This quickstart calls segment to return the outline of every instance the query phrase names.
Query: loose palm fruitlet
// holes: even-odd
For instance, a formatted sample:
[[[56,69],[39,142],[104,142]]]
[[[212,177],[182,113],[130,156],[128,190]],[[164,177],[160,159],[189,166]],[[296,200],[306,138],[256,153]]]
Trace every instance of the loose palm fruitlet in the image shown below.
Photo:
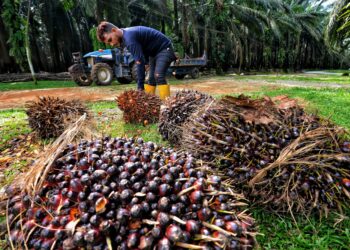
[[[173,144],[176,145],[180,143],[182,138],[182,126],[188,119],[191,115],[206,103],[213,101],[213,99],[211,96],[192,90],[183,90],[178,92],[173,96],[168,98],[165,103],[161,110],[159,122],[159,131],[163,138]]]
[[[161,102],[160,98],[155,95],[147,93],[143,91],[131,90],[127,90],[117,97],[117,102],[118,106],[123,112],[123,118],[125,122],[130,123],[138,123],[145,124],[158,122],[159,118],[160,108]]]
[[[86,106],[82,104],[79,100],[66,100],[48,96],[50,97],[39,97],[39,101],[31,101],[26,103],[26,113],[28,117],[29,126],[42,138],[54,138],[60,136],[64,130],[80,116],[87,112],[88,115],[88,110]]]
[[[314,208],[318,210],[337,207],[338,209],[347,204],[350,197],[349,181],[350,167],[348,149],[340,139],[344,133],[330,125],[323,125],[319,118],[305,114],[302,108],[296,106],[283,109],[278,107],[270,99],[262,99],[254,100],[241,96],[237,98],[226,97],[192,115],[184,127],[182,145],[184,149],[211,165],[215,171],[230,179],[232,184],[238,189],[244,191],[248,198],[252,198],[264,205],[271,207],[275,210],[288,211],[300,211],[309,212]],[[256,179],[251,179],[257,175]]]
[[[199,167],[192,156],[184,153],[176,153],[171,149],[160,147],[151,142],[145,142],[141,139],[107,138],[102,140],[82,141],[76,145],[68,145],[53,165],[45,183],[38,193],[33,197],[25,194],[13,197],[9,200],[7,221],[10,228],[10,244],[19,249],[86,249],[252,249],[255,244],[254,220],[246,212],[243,197],[233,192],[229,185],[223,184],[218,176],[208,175],[203,172],[203,166]]]

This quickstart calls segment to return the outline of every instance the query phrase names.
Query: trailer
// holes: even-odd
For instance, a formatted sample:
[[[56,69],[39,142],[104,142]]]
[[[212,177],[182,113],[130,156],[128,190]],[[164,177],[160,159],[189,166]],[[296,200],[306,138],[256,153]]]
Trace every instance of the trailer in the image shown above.
[[[185,75],[190,75],[191,78],[194,79],[198,78],[199,76],[200,69],[206,66],[207,64],[207,56],[206,52],[204,52],[202,57],[195,58],[191,58],[187,55],[182,59],[177,59],[176,61],[172,62],[168,70],[170,74],[175,75],[173,76],[177,79],[184,79]]]

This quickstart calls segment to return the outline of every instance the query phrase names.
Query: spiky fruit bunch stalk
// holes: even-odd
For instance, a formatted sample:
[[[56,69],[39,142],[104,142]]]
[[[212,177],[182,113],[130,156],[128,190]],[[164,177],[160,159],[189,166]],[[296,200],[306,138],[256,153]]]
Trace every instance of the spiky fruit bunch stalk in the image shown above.
[[[181,142],[182,134],[182,126],[188,119],[192,114],[204,105],[209,102],[213,101],[213,97],[199,92],[194,90],[181,90],[183,91],[178,91],[175,95],[168,98],[162,107],[160,115],[159,126],[159,131],[163,138],[171,143],[175,145],[179,144]]]
[[[348,184],[349,174],[349,163],[346,159],[344,164],[336,160],[336,155],[346,154],[336,145],[342,145],[339,132],[326,133],[321,136],[318,131],[331,131],[335,128],[325,128],[318,117],[307,116],[301,107],[296,106],[283,109],[276,106],[271,100],[265,99],[254,100],[244,97],[235,98],[231,97],[225,97],[214,104],[204,108],[192,116],[184,128],[183,141],[183,148],[187,150],[206,162],[210,162],[214,169],[219,170],[225,176],[230,178],[236,187],[245,191],[248,196],[252,190],[247,184],[258,173],[268,175],[260,181],[251,182],[251,186],[255,191],[256,197],[260,196],[261,201],[270,200],[265,205],[277,204],[274,209],[284,210],[291,205],[286,202],[292,200],[295,206],[289,207],[296,211],[301,208],[305,211],[311,210],[314,206],[319,208],[324,205],[328,208],[338,207],[337,201],[344,202],[349,190]],[[283,157],[288,146],[294,145],[296,152],[292,150],[294,158],[287,158],[286,163]],[[308,141],[303,140],[310,133],[317,136],[313,139]],[[331,180],[340,187],[338,188],[334,185],[324,185]],[[343,160],[348,158],[339,157]]]
[[[145,142],[141,139],[105,138],[103,140],[83,141],[77,145],[68,145],[66,149],[56,161],[42,189],[33,197],[26,195],[13,197],[10,201],[7,220],[10,228],[10,243],[19,249],[95,249],[173,249],[177,248],[210,249],[252,249],[255,243],[254,220],[246,214],[245,205],[242,201],[242,196],[234,193],[228,185],[224,185],[219,177],[207,175],[196,163],[193,157],[185,153],[179,154],[168,148],[162,148],[151,142]]]
[[[158,122],[159,118],[160,108],[161,102],[160,98],[152,94],[146,93],[143,91],[131,90],[127,90],[117,97],[117,102],[118,106],[123,112],[123,118],[125,122],[130,123],[138,123],[145,124]]]
[[[88,114],[88,110],[86,106],[82,104],[79,100],[67,100],[55,97],[39,97],[37,101],[31,101],[26,103],[26,113],[28,117],[29,126],[42,138],[54,138],[60,136],[65,129],[72,123],[76,121],[80,116],[86,113]]]

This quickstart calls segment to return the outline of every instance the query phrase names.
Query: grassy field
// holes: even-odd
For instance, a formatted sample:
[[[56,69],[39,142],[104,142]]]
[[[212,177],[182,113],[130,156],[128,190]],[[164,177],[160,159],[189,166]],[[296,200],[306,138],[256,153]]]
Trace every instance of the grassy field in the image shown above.
[[[279,215],[269,212],[264,211],[259,208],[251,207],[250,211],[256,219],[259,226],[259,230],[263,235],[257,237],[261,249],[349,249],[350,243],[350,211],[345,211],[345,219],[339,222],[339,215],[333,214],[328,219],[320,221],[317,216],[312,216],[308,221],[302,216],[296,216],[297,225],[289,215]],[[259,97],[265,95],[273,96],[280,95],[287,95],[291,97],[300,99],[310,113],[317,111],[321,116],[331,119],[335,123],[350,129],[350,91],[345,89],[337,89],[287,88],[269,89],[263,88],[259,91],[250,93],[252,96]],[[96,117],[98,129],[101,134],[116,136],[142,136],[146,141],[150,140],[168,146],[166,142],[162,140],[158,132],[155,124],[147,126],[125,124],[122,120],[122,114],[116,107],[115,102],[98,102],[96,103],[89,103],[88,106]],[[29,133],[30,131],[26,121],[26,115],[23,109],[0,111],[0,150],[5,150],[8,146],[10,140],[20,135]],[[20,170],[21,165],[14,165],[7,175],[7,182],[11,180]],[[112,85],[112,87],[125,88],[133,87],[133,85]],[[224,79],[227,77],[217,77],[217,79]],[[58,82],[55,86],[59,86]]]
[[[349,85],[350,83],[350,77],[348,76],[334,75],[323,75],[295,74],[270,74],[262,76],[258,75],[253,75],[239,76],[241,75],[234,76],[234,79],[237,80],[246,81],[250,80],[261,81],[261,80],[273,83],[291,81],[295,82],[314,83],[319,83],[340,84]]]
[[[71,81],[39,81],[37,85],[36,85],[32,82],[25,82],[5,83],[1,83],[0,81],[0,91],[21,90],[45,89],[58,88],[68,88],[79,87],[75,82]],[[110,86],[98,86],[94,84],[88,87],[80,87],[83,88],[108,88],[116,90],[122,90],[136,87],[134,82],[130,84],[121,84],[114,80]],[[172,84],[180,84],[184,82],[181,80],[176,80],[175,78],[170,80],[171,85]]]
[[[269,90],[263,89],[259,92],[253,95],[261,96],[266,95],[270,96],[287,95],[292,98],[296,98],[302,100],[303,103],[306,104],[306,108],[309,112],[316,113],[325,118],[329,118],[331,120],[335,123],[348,129],[350,129],[350,90],[346,89],[337,89],[325,88],[321,89],[305,88],[281,88],[274,90]]]

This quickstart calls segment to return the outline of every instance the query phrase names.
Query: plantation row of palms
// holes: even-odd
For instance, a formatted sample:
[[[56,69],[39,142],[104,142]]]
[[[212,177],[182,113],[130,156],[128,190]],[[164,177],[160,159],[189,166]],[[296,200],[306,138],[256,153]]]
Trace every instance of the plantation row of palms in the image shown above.
[[[271,69],[299,70],[303,68],[318,68],[343,67],[347,66],[345,51],[347,47],[346,38],[348,34],[346,23],[349,15],[346,11],[347,1],[338,0],[334,6],[326,6],[323,1],[309,0],[130,0],[60,0],[3,0],[0,6],[0,69],[0,73],[24,71],[28,71],[28,53],[30,54],[35,71],[64,72],[71,63],[71,53],[75,51],[87,52],[102,47],[95,38],[96,25],[102,20],[107,20],[121,27],[140,25],[150,26],[162,31],[173,40],[176,49],[182,56],[186,53],[192,56],[198,56],[207,51],[211,67],[216,68],[218,72],[233,67],[247,70],[252,69],[260,70]]]

